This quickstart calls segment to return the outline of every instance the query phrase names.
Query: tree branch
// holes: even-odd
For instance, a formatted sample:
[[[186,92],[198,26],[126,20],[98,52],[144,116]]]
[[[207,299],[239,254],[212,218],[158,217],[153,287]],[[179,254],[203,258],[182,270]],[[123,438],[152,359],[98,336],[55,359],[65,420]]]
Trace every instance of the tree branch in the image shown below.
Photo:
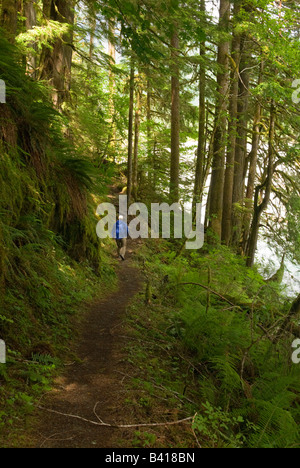
[[[40,406],[37,406],[37,408],[45,411],[63,416],[80,420],[96,426],[115,428],[125,429],[129,428],[146,427],[151,427],[164,426],[175,425],[192,421],[194,417],[188,417],[180,420],[168,422],[158,423],[147,423],[125,424],[115,424],[105,423],[99,416],[96,412],[96,408],[99,403],[98,401],[95,406],[93,411],[98,420],[98,421],[89,420],[78,415],[64,413],[54,410]]]
[[[182,282],[184,283],[179,283],[179,285],[196,285],[201,287],[205,289],[211,293],[215,295],[232,306],[235,307],[236,307],[242,310],[241,307],[233,303],[229,300],[217,292],[206,286],[202,284],[194,282]]]

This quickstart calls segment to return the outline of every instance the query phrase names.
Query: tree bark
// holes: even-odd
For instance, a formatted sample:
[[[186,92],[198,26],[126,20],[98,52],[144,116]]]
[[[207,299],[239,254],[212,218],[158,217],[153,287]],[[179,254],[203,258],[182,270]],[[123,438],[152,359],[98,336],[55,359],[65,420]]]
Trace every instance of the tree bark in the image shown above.
[[[95,39],[96,23],[96,19],[91,11],[89,19],[90,27],[91,31],[90,32],[89,51],[89,57],[91,61],[93,58],[94,51],[95,47]]]
[[[265,181],[255,189],[254,212],[246,254],[247,258],[247,266],[252,267],[254,263],[259,231],[259,225],[262,213],[267,207],[270,199],[272,186],[272,182],[274,171],[274,149],[275,125],[276,119],[274,103],[272,103],[270,114],[269,142],[268,155],[268,162],[267,175]],[[262,202],[259,205],[259,194],[265,188],[265,194]]]
[[[245,213],[243,224],[243,252],[245,252],[248,238],[250,233],[249,233],[251,221],[251,213],[250,211],[252,207],[253,201],[257,164],[258,154],[260,139],[260,126],[262,114],[262,108],[261,103],[257,99],[253,121],[252,138],[252,144],[250,153],[248,157],[249,161],[248,181],[246,194],[245,205],[249,213]],[[264,65],[262,61],[260,68],[260,72],[258,80],[258,86],[262,83],[263,79],[263,75]]]
[[[116,60],[116,51],[115,46],[113,42],[113,38],[115,34],[115,20],[113,19],[109,21],[109,30],[111,39],[109,39],[108,46],[108,54],[110,59],[109,78],[109,119],[111,128],[110,131],[110,148],[112,153],[113,159],[115,159],[116,151],[116,134],[115,115],[115,111],[114,100],[116,83],[115,80],[115,74],[113,70],[113,66],[115,66]]]
[[[43,7],[43,12],[46,18],[52,20],[62,23],[66,23],[70,25],[70,32],[65,34],[54,42],[52,51],[48,48],[44,48],[41,59],[40,70],[40,79],[49,80],[53,87],[52,99],[55,107],[60,109],[62,104],[68,99],[71,85],[71,71],[73,48],[72,50],[73,36],[72,28],[74,24],[74,6],[73,1],[61,0],[44,0]]]
[[[151,95],[152,91],[150,79],[149,74],[149,70],[148,68],[146,75],[147,73],[147,106],[146,110],[147,128],[147,152],[148,174],[148,180],[151,185],[154,173],[154,155],[152,158],[152,141],[151,134],[152,136],[151,125]]]
[[[133,165],[133,132],[134,110],[134,88],[135,70],[135,66],[133,56],[131,59],[130,82],[129,110],[128,133],[128,154],[127,173],[128,171],[127,178],[127,186],[128,206],[131,202],[132,191]]]
[[[136,94],[136,106],[135,119],[134,142],[134,146],[133,169],[133,189],[132,191],[134,200],[137,201],[138,195],[138,154],[139,148],[140,126],[140,122],[141,100],[141,91],[138,87]]]
[[[200,203],[202,199],[204,178],[205,147],[205,143],[206,139],[205,135],[206,119],[205,99],[206,83],[206,70],[204,61],[206,53],[206,48],[205,43],[202,43],[200,47],[200,57],[202,58],[202,62],[200,66],[199,77],[199,117],[198,140],[197,154],[195,175],[194,192],[193,206],[195,210],[196,203]],[[205,13],[205,1],[201,0],[200,8],[201,12]]]
[[[221,240],[222,230],[223,197],[224,187],[225,165],[225,156],[227,137],[226,138],[227,122],[227,102],[229,83],[228,77],[229,65],[229,47],[230,45],[228,40],[224,40],[219,44],[218,51],[218,63],[220,70],[217,77],[217,97],[215,119],[215,125],[213,155],[211,185],[211,194],[209,218],[210,222],[209,226],[219,241]],[[228,32],[230,16],[230,0],[220,0],[220,16],[219,25],[221,30]]]
[[[171,203],[179,201],[179,175],[180,153],[180,83],[179,76],[180,72],[178,63],[179,41],[179,37],[177,27],[175,23],[171,41],[171,76],[172,74],[171,83],[172,96],[171,113],[171,152],[170,175],[170,199]]]
[[[32,29],[37,23],[37,16],[35,6],[35,2],[32,0],[28,0],[24,5],[24,14],[26,19],[25,22],[26,30],[28,31]],[[27,65],[26,63],[27,72],[33,79],[37,79],[37,58],[34,53],[30,53],[27,58]],[[30,46],[36,53],[37,50],[37,43],[31,43]]]
[[[233,197],[232,199],[233,207],[235,203],[242,207],[244,202],[245,182],[245,169],[247,153],[247,132],[249,93],[249,83],[250,79],[248,67],[249,65],[248,59],[249,55],[245,43],[247,38],[245,36],[243,40],[240,70],[239,92],[238,107],[238,119],[236,145],[234,168]],[[233,226],[232,245],[236,247],[240,246],[242,225],[242,214],[237,210],[233,209]]]
[[[241,46],[241,36],[239,33],[235,33],[233,39],[231,55],[232,68],[231,77],[231,84],[229,108],[229,138],[226,165],[224,189],[223,209],[222,226],[222,241],[227,245],[231,243],[233,215],[233,196],[234,174],[234,167],[237,133],[237,120],[238,104],[239,82],[239,73]],[[236,4],[235,5],[234,17],[240,10],[240,5]]]
[[[0,26],[5,30],[7,38],[10,42],[14,43],[17,32],[17,28],[18,6],[18,0],[2,0],[1,9],[1,17]]]
[[[300,293],[297,298],[293,302],[291,307],[280,328],[279,329],[275,338],[272,342],[277,343],[280,338],[286,330],[293,319],[300,315]],[[298,336],[300,337],[300,332]]]

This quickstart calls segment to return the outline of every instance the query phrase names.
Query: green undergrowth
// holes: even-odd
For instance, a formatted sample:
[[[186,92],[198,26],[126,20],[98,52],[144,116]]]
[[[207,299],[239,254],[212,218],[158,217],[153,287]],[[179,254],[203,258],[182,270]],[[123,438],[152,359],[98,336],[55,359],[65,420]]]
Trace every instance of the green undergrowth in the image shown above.
[[[0,104],[0,339],[5,340],[7,348],[7,364],[0,366],[0,446],[18,445],[16,438],[25,435],[26,415],[31,413],[38,397],[49,388],[51,380],[64,364],[70,345],[76,336],[76,325],[82,316],[84,305],[114,286],[116,278],[111,260],[111,246],[109,242],[101,243],[96,234],[96,207],[100,201],[105,200],[106,188],[110,179],[110,168],[97,171],[90,157],[81,152],[69,132],[67,117],[54,110],[50,97],[50,90],[42,83],[31,80],[26,73],[19,49],[7,41],[0,29],[0,79],[6,83],[6,104]]]
[[[172,244],[149,241],[139,253],[139,266],[144,270],[145,294],[139,295],[128,313],[128,334],[132,337],[128,348],[128,391],[126,404],[132,420],[147,423],[168,423],[189,417],[193,418],[187,423],[138,429],[129,445],[139,447],[265,448],[290,448],[299,447],[300,391],[299,367],[291,361],[293,336],[288,333],[276,340],[279,325],[290,307],[281,285],[266,283],[256,270],[246,268],[243,261],[226,248],[205,246],[200,252],[185,253],[177,258]]]
[[[22,260],[30,265],[31,273],[17,279],[14,288],[8,288],[1,298],[1,306],[0,323],[1,337],[5,338],[7,349],[7,364],[0,364],[0,447],[26,446],[34,408],[42,394],[50,390],[54,377],[62,372],[66,363],[78,359],[72,349],[80,328],[80,324],[85,315],[88,305],[95,299],[99,299],[116,287],[116,277],[108,253],[103,254],[103,272],[99,277],[87,262],[79,263],[67,257],[61,248],[53,246],[47,250],[28,253],[28,257]]]

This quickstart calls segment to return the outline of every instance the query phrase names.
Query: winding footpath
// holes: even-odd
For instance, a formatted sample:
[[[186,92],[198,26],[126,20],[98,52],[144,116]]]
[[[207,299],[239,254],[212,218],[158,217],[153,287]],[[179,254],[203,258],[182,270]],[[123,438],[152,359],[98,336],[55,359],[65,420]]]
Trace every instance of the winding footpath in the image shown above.
[[[132,264],[134,253],[129,242],[129,247],[126,261],[119,264],[117,272],[119,281],[119,289],[103,300],[93,305],[86,315],[79,338],[77,355],[81,361],[66,367],[66,372],[55,381],[53,390],[41,399],[38,414],[39,422],[35,436],[35,447],[40,448],[115,448],[118,440],[127,435],[122,430],[110,427],[101,426],[101,421],[112,424],[122,423],[122,400],[124,396],[124,391],[122,370],[124,366],[124,353],[123,349],[126,342],[122,332],[124,326],[123,322],[127,306],[141,288],[140,272]]]

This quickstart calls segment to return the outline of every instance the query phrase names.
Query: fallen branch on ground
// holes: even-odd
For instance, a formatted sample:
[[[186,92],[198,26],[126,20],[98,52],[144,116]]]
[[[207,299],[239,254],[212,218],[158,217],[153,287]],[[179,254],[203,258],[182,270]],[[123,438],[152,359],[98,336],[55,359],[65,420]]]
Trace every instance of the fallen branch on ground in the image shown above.
[[[241,307],[235,304],[219,293],[204,285],[200,283],[192,282],[183,282],[178,284],[179,285],[195,285],[201,287],[206,290],[215,295],[232,306],[233,307],[237,308],[242,310]]]
[[[78,415],[64,413],[54,410],[40,406],[36,407],[45,411],[63,416],[72,418],[80,420],[97,426],[114,428],[125,429],[130,428],[145,427],[149,427],[166,426],[175,425],[188,422],[193,420],[193,417],[188,417],[180,420],[168,422],[158,423],[147,423],[125,424],[115,424],[105,423],[99,416],[96,412],[96,408],[99,402],[97,402],[94,408],[94,413],[98,420],[98,421],[89,420]]]

